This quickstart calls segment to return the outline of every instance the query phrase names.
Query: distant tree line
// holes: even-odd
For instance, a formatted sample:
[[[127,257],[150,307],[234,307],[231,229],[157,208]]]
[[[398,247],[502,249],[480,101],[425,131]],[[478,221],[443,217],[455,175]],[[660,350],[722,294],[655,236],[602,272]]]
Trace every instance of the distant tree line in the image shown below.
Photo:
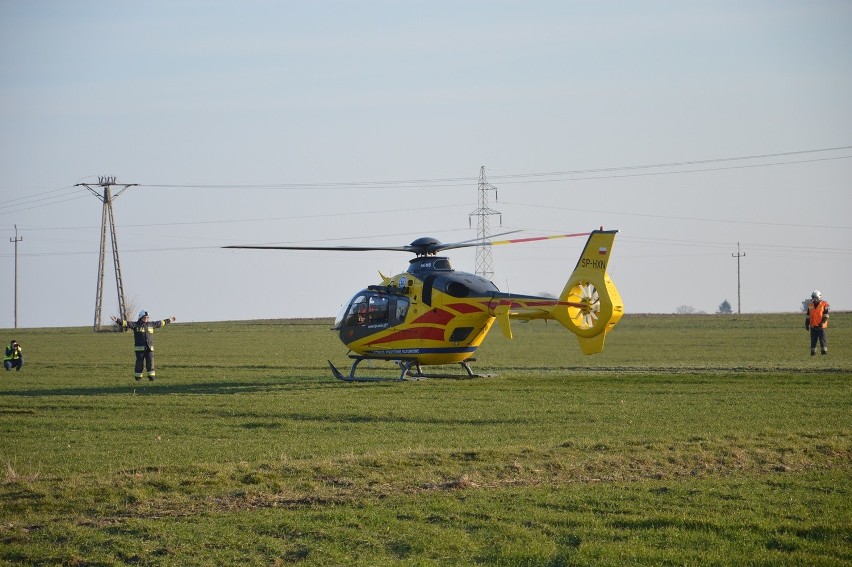
[[[685,315],[694,314],[707,314],[703,311],[698,311],[693,307],[689,305],[679,305],[675,310],[675,314]],[[726,298],[719,306],[716,314],[731,314],[732,310],[731,305]]]

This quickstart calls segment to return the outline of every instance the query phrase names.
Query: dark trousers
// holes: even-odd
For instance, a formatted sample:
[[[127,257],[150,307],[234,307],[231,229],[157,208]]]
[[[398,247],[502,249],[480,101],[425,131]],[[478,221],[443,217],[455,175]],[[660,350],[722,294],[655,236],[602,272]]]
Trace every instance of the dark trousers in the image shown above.
[[[135,371],[135,378],[141,378],[143,374],[143,366],[147,371],[149,378],[155,376],[154,361],[154,352],[146,348],[144,351],[135,351],[136,356]]]
[[[822,353],[827,351],[827,340],[826,336],[825,329],[820,327],[811,327],[810,329],[811,351],[815,353],[817,341],[819,341],[821,348]]]
[[[10,371],[13,367],[18,371],[22,368],[24,362],[22,356],[21,358],[10,360],[4,360],[4,366],[7,371]]]

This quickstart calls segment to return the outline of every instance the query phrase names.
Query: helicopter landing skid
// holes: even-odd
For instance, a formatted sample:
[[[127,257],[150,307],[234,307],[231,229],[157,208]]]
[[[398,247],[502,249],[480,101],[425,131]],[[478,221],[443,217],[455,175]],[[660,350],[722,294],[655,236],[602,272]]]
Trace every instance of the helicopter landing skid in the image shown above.
[[[334,376],[339,380],[347,382],[368,382],[391,381],[400,381],[404,380],[405,373],[407,369],[403,369],[398,378],[363,377],[356,377],[355,375],[358,364],[364,360],[378,360],[372,357],[351,356],[355,359],[350,369],[348,376],[341,373],[333,364],[329,359],[328,364]]]
[[[435,374],[423,372],[419,363],[409,360],[397,360],[400,370],[399,378],[360,377],[356,377],[356,370],[358,365],[364,360],[389,360],[387,359],[379,359],[374,357],[354,356],[349,357],[354,359],[348,376],[340,372],[329,359],[328,364],[334,376],[341,381],[352,382],[402,381],[407,377],[415,379],[428,378],[440,378],[463,379],[489,377],[493,377],[493,374],[482,374],[474,373],[471,368],[469,363],[476,359],[470,358],[464,361],[457,363],[465,370],[465,374]]]
[[[422,371],[420,364],[410,361],[400,361],[400,367],[403,368],[403,376],[407,376],[415,379],[426,378],[468,379],[476,378],[493,377],[493,374],[483,374],[473,373],[469,363],[476,360],[474,358],[470,358],[458,363],[465,370],[465,374],[442,374],[426,373]]]

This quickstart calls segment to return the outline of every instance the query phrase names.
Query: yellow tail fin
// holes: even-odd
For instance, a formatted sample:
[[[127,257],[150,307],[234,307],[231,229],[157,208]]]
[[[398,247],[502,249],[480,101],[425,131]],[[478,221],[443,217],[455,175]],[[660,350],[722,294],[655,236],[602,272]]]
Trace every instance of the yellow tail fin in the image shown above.
[[[618,323],[624,312],[623,302],[614,284],[608,275],[607,268],[617,231],[596,230],[591,233],[576,266],[553,309],[552,316],[564,326],[577,335],[581,348],[586,355],[603,351],[605,335]]]

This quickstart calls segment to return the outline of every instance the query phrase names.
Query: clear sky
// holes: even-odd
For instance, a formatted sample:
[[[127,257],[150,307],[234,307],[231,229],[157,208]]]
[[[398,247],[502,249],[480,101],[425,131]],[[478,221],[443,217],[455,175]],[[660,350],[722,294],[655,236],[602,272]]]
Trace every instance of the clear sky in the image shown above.
[[[85,326],[93,323],[102,204],[81,183],[97,183],[98,174],[135,184],[113,202],[125,292],[131,304],[183,321],[330,316],[358,289],[405,269],[409,257],[398,253],[259,252],[220,249],[229,244],[403,245],[425,234],[449,243],[476,236],[477,178],[481,165],[497,189],[492,231],[524,230],[523,237],[585,231],[601,226],[620,230],[609,269],[629,312],[672,313],[683,304],[712,314],[726,298],[737,310],[737,254],[739,242],[743,312],[795,312],[813,288],[820,288],[835,310],[852,310],[852,3],[847,1],[585,2],[563,1],[182,1],[122,2],[6,0],[0,8],[0,328],[13,327],[14,237],[18,238],[18,327]],[[575,264],[582,238],[493,247],[495,284],[515,293],[558,293]],[[115,283],[109,255],[104,287],[104,319],[116,312]],[[473,248],[448,253],[456,269],[475,270]]]

